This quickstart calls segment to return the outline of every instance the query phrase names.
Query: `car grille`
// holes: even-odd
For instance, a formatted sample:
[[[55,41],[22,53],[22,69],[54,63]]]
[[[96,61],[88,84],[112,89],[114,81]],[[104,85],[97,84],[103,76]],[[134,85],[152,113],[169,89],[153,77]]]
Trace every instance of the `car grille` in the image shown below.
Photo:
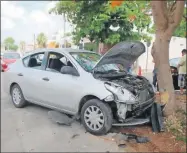
[[[155,97],[153,96],[152,95],[149,90],[145,89],[146,90],[143,90],[140,92],[138,97],[139,101],[138,103],[133,105],[133,110],[139,109],[143,109],[148,106],[152,104],[154,101]]]

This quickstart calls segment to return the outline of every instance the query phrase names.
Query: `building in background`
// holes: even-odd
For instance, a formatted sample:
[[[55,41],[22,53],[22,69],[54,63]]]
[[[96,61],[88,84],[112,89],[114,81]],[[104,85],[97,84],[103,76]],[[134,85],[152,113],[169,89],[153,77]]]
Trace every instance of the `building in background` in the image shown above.
[[[31,51],[34,50],[34,44],[26,44],[25,48],[25,52]]]
[[[51,36],[52,37],[48,39],[47,44],[47,48],[62,48],[66,47],[64,48],[68,47],[67,48],[71,46],[73,46],[73,36],[71,34],[67,35],[64,36],[63,32],[64,31],[60,30],[59,31],[55,33]]]

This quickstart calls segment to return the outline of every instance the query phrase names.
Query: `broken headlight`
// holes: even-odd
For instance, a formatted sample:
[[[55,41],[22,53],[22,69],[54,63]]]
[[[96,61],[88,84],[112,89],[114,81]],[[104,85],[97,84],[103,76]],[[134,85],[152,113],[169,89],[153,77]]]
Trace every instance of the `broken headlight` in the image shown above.
[[[136,97],[129,91],[118,85],[111,83],[106,82],[104,85],[105,85],[106,89],[113,93],[115,97],[115,100],[118,102],[123,102],[131,104],[136,101]]]

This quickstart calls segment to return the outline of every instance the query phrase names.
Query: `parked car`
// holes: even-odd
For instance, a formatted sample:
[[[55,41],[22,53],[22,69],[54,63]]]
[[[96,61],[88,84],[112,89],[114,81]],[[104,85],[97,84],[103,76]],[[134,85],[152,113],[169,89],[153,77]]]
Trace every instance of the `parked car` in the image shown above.
[[[1,71],[4,71],[9,67],[7,66],[13,63],[18,59],[21,58],[21,54],[17,52],[8,52],[8,51],[4,53],[3,54],[1,57]]]
[[[19,108],[24,107],[29,102],[60,111],[71,115],[75,115],[80,118],[86,130],[93,134],[99,135],[107,133],[111,129],[112,125],[117,126],[133,125],[142,124],[150,122],[150,109],[154,101],[154,93],[152,84],[144,77],[128,74],[127,69],[128,65],[133,63],[141,54],[145,52],[145,46],[140,42],[121,42],[108,51],[103,57],[94,52],[64,48],[62,49],[43,49],[26,56],[12,64],[8,71],[5,73],[4,90],[11,95],[13,104]]]
[[[171,71],[172,76],[173,80],[174,89],[177,90],[179,90],[180,89],[178,85],[178,71],[177,66],[180,60],[180,58],[173,58],[169,60]]]

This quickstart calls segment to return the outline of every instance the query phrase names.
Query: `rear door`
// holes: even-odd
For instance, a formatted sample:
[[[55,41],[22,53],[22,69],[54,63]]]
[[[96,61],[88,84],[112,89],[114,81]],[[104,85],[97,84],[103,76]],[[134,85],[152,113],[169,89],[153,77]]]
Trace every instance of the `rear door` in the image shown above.
[[[48,52],[40,52],[30,55],[30,56],[23,59],[24,69],[17,74],[21,79],[21,85],[23,92],[24,95],[26,99],[35,103],[43,103],[41,96],[43,88],[42,87],[43,80],[41,80],[42,73],[44,72],[47,53]]]

